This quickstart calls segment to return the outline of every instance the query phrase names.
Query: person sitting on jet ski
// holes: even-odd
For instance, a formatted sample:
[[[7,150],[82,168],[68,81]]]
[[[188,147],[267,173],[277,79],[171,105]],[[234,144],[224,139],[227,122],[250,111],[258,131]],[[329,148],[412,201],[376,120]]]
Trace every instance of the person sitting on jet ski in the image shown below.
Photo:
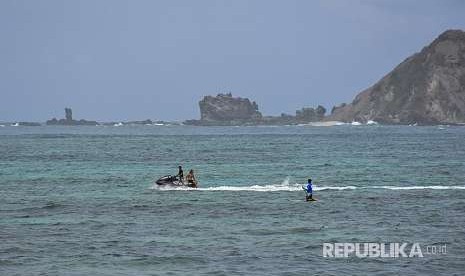
[[[187,185],[190,187],[197,188],[197,181],[194,174],[194,171],[191,169],[188,174],[187,173],[186,179],[188,183]]]
[[[179,165],[178,170],[179,168],[178,175],[175,176],[178,177],[179,180],[183,183],[184,178],[183,173],[182,166],[180,166]]]
[[[312,194],[313,190],[312,185],[312,179],[308,179],[308,181],[307,186],[305,190],[307,194],[306,197],[307,202],[308,200],[312,200]]]

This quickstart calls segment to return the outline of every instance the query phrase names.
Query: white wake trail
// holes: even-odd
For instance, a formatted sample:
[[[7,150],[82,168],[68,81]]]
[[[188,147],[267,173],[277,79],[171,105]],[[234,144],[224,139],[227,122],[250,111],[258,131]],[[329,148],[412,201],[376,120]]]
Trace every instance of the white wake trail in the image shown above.
[[[262,185],[240,186],[226,186],[204,187],[195,188],[183,187],[160,187],[155,185],[151,188],[165,191],[229,191],[236,192],[240,191],[259,192],[275,192],[284,191],[291,192],[302,191],[303,184],[289,184],[288,179],[286,179],[280,184]],[[394,186],[364,186],[360,187],[354,186],[320,186],[316,184],[314,187],[314,191],[332,191],[330,190],[338,191],[347,190],[374,189],[397,190],[465,190],[465,186]]]

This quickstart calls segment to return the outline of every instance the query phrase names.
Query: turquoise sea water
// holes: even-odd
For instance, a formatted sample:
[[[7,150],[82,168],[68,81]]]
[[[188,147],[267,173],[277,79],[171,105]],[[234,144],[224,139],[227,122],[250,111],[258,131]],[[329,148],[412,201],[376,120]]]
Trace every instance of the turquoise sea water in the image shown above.
[[[400,275],[464,275],[465,265],[465,127],[349,126],[319,127],[225,127],[147,126],[98,127],[7,127],[0,127],[0,275]],[[416,258],[323,258],[322,244],[335,242],[419,243],[423,245],[447,245],[447,253]],[[157,177],[176,173],[179,164],[186,170],[193,167],[200,182],[200,189],[159,189],[153,182]],[[309,176],[314,179],[317,202],[306,203],[301,186]]]

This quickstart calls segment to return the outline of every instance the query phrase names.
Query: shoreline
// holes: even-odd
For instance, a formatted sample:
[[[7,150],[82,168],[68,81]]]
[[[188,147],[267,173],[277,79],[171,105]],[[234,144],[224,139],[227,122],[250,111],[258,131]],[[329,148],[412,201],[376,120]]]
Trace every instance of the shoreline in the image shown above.
[[[259,127],[268,126],[272,127],[287,126],[308,126],[317,127],[340,126],[465,126],[465,123],[415,123],[411,124],[401,123],[388,123],[370,122],[364,123],[353,121],[355,122],[328,121],[308,122],[284,124],[273,124],[253,122],[236,123],[215,121],[216,122],[209,121],[201,122],[195,124],[183,122],[168,122],[147,124],[119,122],[99,122],[95,125],[83,124],[84,125],[76,124],[71,125],[65,124],[55,124],[51,125],[44,122],[0,122],[0,127],[38,127],[42,126],[53,127],[59,126],[70,127],[79,127],[83,126],[92,127],[99,127],[103,126],[108,127],[135,126],[179,126],[202,127]]]

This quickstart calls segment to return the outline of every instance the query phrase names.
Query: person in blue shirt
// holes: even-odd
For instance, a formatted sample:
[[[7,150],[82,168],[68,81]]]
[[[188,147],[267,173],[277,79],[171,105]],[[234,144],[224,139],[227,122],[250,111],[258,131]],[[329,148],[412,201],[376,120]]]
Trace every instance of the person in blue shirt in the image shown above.
[[[307,194],[306,196],[306,200],[309,201],[309,200],[313,200],[312,196],[313,190],[312,183],[312,179],[308,179],[308,182],[305,190]]]

